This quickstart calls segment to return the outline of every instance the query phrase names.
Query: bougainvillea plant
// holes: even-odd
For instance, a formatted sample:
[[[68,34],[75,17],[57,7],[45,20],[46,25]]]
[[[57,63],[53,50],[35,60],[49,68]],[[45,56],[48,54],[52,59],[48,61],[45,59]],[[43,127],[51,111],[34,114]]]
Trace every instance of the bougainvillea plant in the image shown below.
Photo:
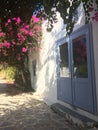
[[[22,22],[21,18],[19,17],[16,18],[16,17],[10,19],[9,18],[5,24],[6,29],[4,33],[1,29],[0,32],[0,61],[5,62],[6,62],[10,65],[17,66],[19,66],[24,63],[25,59],[25,58],[28,54],[28,52],[30,49],[34,49],[39,47],[40,46],[41,36],[41,23],[40,19],[35,16],[32,16],[32,17],[29,24],[27,23]]]
[[[6,68],[6,63],[10,66],[16,68],[17,72],[15,76],[15,82],[19,82],[17,83],[23,86],[27,89],[31,89],[30,82],[30,75],[28,70],[25,66],[25,64],[28,58],[29,51],[33,50],[34,51],[40,49],[41,36],[42,32],[41,27],[41,20],[35,16],[33,15],[29,22],[23,22],[20,17],[14,17],[7,19],[7,20],[4,24],[4,30],[0,25],[0,63],[2,63],[3,67]]]

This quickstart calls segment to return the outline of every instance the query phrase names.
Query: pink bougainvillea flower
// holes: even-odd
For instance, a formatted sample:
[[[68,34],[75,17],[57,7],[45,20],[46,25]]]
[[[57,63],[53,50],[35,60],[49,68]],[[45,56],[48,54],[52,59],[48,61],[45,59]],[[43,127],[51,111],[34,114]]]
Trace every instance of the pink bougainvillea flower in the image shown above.
[[[33,32],[30,31],[29,34],[31,36],[33,36]]]
[[[28,25],[26,25],[25,28],[29,29],[30,26]]]
[[[23,27],[19,30],[22,32],[26,35],[27,33],[28,35],[28,30],[27,30]]]
[[[15,45],[17,43],[13,41],[12,40],[12,44]]]
[[[36,23],[40,21],[40,19],[35,16],[32,16],[32,18],[35,24]]]
[[[18,33],[17,36],[18,36],[18,40],[22,42],[26,39],[25,38],[21,33]]]
[[[21,20],[19,16],[17,19],[17,23],[20,24]]]
[[[12,20],[16,20],[18,18],[13,17],[15,18],[12,18]]]
[[[98,22],[98,17],[92,17],[92,20],[94,20]]]
[[[38,32],[41,32],[41,28],[42,29],[39,25],[39,27],[37,27]]]
[[[27,52],[27,48],[23,47],[22,50],[22,52],[25,52],[23,53]]]
[[[11,19],[8,19],[7,23],[11,23]]]
[[[94,19],[96,20],[94,21],[98,22],[98,17]]]
[[[10,48],[11,44],[9,42],[5,41],[4,43],[4,47]]]
[[[92,20],[94,20],[98,22],[98,11],[96,13],[95,11],[94,17],[93,15]]]
[[[7,48],[10,48],[11,45],[8,41],[7,44]]]
[[[8,23],[5,23],[5,26],[8,26]]]
[[[1,37],[0,46],[0,51],[1,51],[0,53],[5,56],[8,56],[8,59],[10,59],[12,54],[14,55],[15,53],[15,57],[14,57],[18,62],[19,64],[20,62],[31,48],[32,51],[32,46],[34,50],[37,50],[38,46],[39,46],[41,33],[41,28],[39,23],[41,20],[35,16],[32,16],[31,20],[29,24],[27,22],[25,23],[24,24],[20,17],[16,17],[10,18],[6,21],[5,25],[6,29],[6,34],[1,31],[0,32],[0,39]],[[32,41],[36,39],[36,46]],[[15,48],[19,48],[18,50]],[[6,41],[7,40],[9,41]]]
[[[3,32],[0,32],[0,37],[1,37],[5,34]]]

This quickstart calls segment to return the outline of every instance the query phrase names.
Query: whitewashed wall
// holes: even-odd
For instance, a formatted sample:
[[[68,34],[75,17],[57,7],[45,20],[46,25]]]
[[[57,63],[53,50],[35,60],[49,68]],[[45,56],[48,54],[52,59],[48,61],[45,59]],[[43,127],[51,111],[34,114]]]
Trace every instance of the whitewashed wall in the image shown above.
[[[31,52],[30,51],[29,62],[31,76],[31,80],[32,88],[34,88],[35,89],[37,94],[41,94],[42,95],[45,102],[50,105],[51,104],[57,102],[57,75],[56,71],[57,67],[56,60],[56,47],[55,47],[57,42],[56,41],[66,36],[66,31],[64,27],[63,21],[61,18],[59,13],[57,13],[58,17],[58,22],[55,24],[53,29],[50,33],[46,31],[46,27],[44,22],[42,27],[43,29],[43,36],[41,44],[41,48],[39,51]],[[97,103],[98,101],[98,22],[93,22],[92,27],[93,42],[94,56],[95,75],[96,83],[96,87]],[[73,29],[76,30],[85,24],[84,9],[83,11],[82,5],[81,5],[78,10],[79,10],[79,17],[78,21]],[[77,112],[93,119],[98,120],[98,116],[94,116],[93,114],[86,112],[80,109],[77,109]],[[37,73],[36,77],[33,76],[33,72],[32,61],[35,60],[37,61]],[[70,105],[66,104],[67,103],[63,103],[61,104],[65,105],[71,109]],[[98,105],[98,103],[96,104]],[[98,106],[96,107],[98,108]]]
[[[51,104],[57,101],[57,75],[56,71],[57,67],[56,60],[56,47],[55,49],[56,41],[59,39],[64,38],[62,37],[66,36],[66,30],[65,30],[62,18],[61,18],[59,13],[57,13],[58,18],[58,22],[54,24],[54,28],[53,29],[50,33],[46,31],[46,23],[43,23],[43,27],[42,25],[43,31],[43,38],[41,44],[41,46],[42,50],[41,48],[38,54],[38,51],[33,53],[31,51],[29,61],[30,66],[31,78],[32,87],[36,90],[36,93],[41,94],[44,98],[45,101],[49,104]],[[85,22],[83,10],[82,6],[80,6],[79,9],[79,18],[77,24],[75,26],[74,30],[75,30],[82,26]],[[33,75],[32,71],[32,62],[35,58],[37,62],[37,74],[36,79]]]

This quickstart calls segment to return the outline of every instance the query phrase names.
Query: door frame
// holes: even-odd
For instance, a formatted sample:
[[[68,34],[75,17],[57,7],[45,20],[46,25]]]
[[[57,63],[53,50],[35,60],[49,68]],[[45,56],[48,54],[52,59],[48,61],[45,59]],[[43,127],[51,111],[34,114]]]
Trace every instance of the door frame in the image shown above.
[[[58,94],[59,86],[58,80],[60,77],[59,62],[60,57],[59,50],[59,46],[67,42],[70,43],[67,45],[69,45],[68,49],[72,50],[71,39],[77,32],[81,32],[77,35],[83,34],[83,32],[84,30],[88,32],[85,33],[88,33],[88,36],[90,43],[88,46],[88,49],[90,53],[89,56],[90,59],[89,60],[91,68],[87,68],[90,69],[91,69],[91,73],[87,75],[91,75],[91,77],[92,83],[91,81],[92,86],[93,100],[93,112],[91,113],[96,114],[97,114],[97,110],[96,97],[96,88],[95,79],[95,75],[94,60],[93,45],[92,29],[92,25],[90,24],[86,24],[88,25],[84,25],[84,26],[79,28],[79,29],[75,31],[68,37],[64,37],[56,41],[57,45],[56,43],[56,50],[57,54],[56,58],[57,68],[57,96],[59,101],[59,92]],[[69,51],[70,54],[69,55],[70,60],[69,61],[73,60],[72,59],[71,60],[72,56],[71,57],[72,53],[73,52]],[[73,98],[74,96],[72,92],[72,103],[68,103],[72,105],[74,104],[73,102]],[[71,70],[72,74],[73,73],[72,71],[74,70]],[[71,77],[72,79],[72,75],[71,73]],[[72,86],[72,90],[73,92],[73,88]],[[72,67],[69,68],[72,69]],[[80,109],[82,109],[81,107]]]
[[[62,82],[64,78],[66,78],[66,80],[70,80],[71,83],[71,71],[70,60],[71,56],[70,58],[70,53],[69,49],[70,49],[69,41],[69,37],[64,38],[66,37],[63,38],[57,41],[57,45],[56,50],[57,54],[56,59],[57,66],[61,65],[59,64],[60,60],[60,51],[59,46],[65,44],[66,43],[67,44],[68,42],[68,53],[69,61],[68,59],[69,67],[69,72],[70,70],[69,74],[70,72],[70,77],[66,77],[62,77]],[[59,86],[60,82],[59,83],[60,79],[60,67],[57,67],[57,90],[61,89],[60,88]],[[72,105],[72,104],[73,100],[72,102],[73,97],[72,99],[73,94],[71,91],[71,96],[68,96],[71,98],[66,99],[66,102]],[[62,92],[61,94],[60,91],[57,91],[57,93],[58,97],[57,95],[58,100],[60,100]],[[71,86],[72,83],[69,84],[72,91],[72,84]],[[64,101],[64,100],[63,99],[63,101]]]

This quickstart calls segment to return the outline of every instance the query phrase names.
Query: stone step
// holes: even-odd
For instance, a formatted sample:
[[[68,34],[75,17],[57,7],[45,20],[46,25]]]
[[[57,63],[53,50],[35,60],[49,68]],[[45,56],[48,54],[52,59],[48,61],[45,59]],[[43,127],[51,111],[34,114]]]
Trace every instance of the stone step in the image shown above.
[[[62,105],[58,103],[54,103],[56,104],[52,104],[51,107],[52,110],[62,116],[65,117],[70,121],[75,124],[79,126],[90,128],[91,127],[96,126],[96,124],[98,124],[97,122],[91,119],[89,119],[89,118],[79,114],[74,111],[73,111],[70,109],[69,109]]]

